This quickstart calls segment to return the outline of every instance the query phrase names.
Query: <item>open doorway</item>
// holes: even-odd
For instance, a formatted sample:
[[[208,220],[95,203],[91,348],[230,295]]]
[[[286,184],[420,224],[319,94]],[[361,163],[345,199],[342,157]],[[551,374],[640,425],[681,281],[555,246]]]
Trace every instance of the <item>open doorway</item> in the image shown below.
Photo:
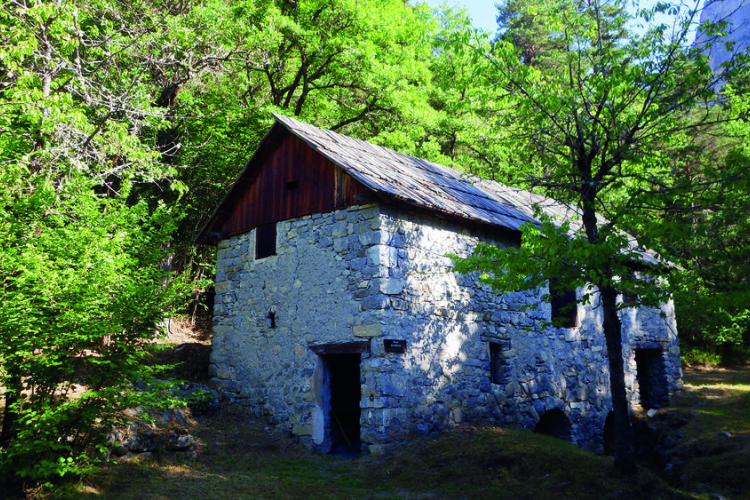
[[[663,352],[660,348],[641,348],[635,350],[636,372],[636,378],[638,383],[640,404],[645,409],[656,409],[668,404],[668,393]]]
[[[361,397],[360,376],[360,353],[354,354],[329,354],[322,356],[327,369],[330,393],[330,401],[328,409],[328,419],[330,443],[330,452],[334,454],[347,454],[359,452],[360,448],[360,401]]]

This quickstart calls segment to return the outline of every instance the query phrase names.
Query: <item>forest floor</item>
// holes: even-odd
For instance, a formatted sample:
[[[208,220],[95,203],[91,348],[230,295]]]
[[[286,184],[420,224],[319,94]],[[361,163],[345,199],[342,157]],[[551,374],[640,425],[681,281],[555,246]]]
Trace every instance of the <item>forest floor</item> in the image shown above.
[[[196,439],[196,446],[189,452],[166,452],[131,456],[104,467],[99,473],[79,483],[62,485],[49,493],[52,498],[267,498],[361,497],[412,498],[712,498],[750,498],[750,366],[742,369],[686,369],[684,391],[674,399],[673,405],[648,422],[661,449],[658,459],[646,456],[637,476],[624,477],[613,470],[611,457],[589,453],[557,439],[516,429],[462,427],[435,437],[420,438],[382,457],[337,458],[313,453],[283,435],[276,433],[238,407],[225,406],[213,415],[191,421],[189,431]]]
[[[681,487],[696,492],[707,492],[729,498],[750,498],[750,366],[732,369],[716,368],[687,368],[684,372],[684,390],[673,399],[671,407],[664,410],[666,414],[685,417],[686,425],[668,435],[670,441],[665,458],[678,467],[674,478]]]

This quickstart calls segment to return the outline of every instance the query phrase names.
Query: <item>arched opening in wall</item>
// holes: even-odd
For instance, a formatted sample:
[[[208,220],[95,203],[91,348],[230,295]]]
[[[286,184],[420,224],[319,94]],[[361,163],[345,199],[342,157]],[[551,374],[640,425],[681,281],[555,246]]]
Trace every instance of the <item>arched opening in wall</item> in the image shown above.
[[[570,421],[563,411],[558,409],[554,409],[546,412],[542,415],[539,421],[534,428],[534,432],[551,436],[567,441],[572,441],[572,433]]]
[[[608,455],[612,455],[615,450],[615,442],[614,419],[614,412],[610,411],[607,416],[604,424],[603,431],[603,441],[604,453]]]

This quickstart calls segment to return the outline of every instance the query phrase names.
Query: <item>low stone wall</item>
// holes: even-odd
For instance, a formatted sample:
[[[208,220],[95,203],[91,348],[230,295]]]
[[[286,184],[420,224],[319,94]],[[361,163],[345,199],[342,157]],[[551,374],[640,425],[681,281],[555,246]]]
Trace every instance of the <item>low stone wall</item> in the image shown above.
[[[254,231],[222,241],[218,250],[214,342],[211,368],[216,380],[255,409],[302,438],[322,446],[324,442],[320,386],[320,359],[309,347],[369,339],[369,351],[361,354],[361,438],[374,451],[415,434],[434,432],[461,422],[485,422],[533,428],[546,410],[559,409],[570,419],[573,441],[586,448],[601,449],[603,425],[610,408],[605,342],[601,331],[601,310],[594,306],[579,306],[579,328],[549,327],[550,305],[541,299],[544,291],[498,295],[469,276],[455,274],[446,253],[466,254],[485,236],[442,221],[377,206],[364,206],[282,222],[277,225],[277,256],[254,260]],[[663,346],[666,381],[671,392],[680,384],[679,357],[672,305],[667,303],[661,310],[624,309],[622,314],[629,394],[637,399],[634,346]],[[499,383],[490,383],[490,343],[496,344],[502,368]],[[402,354],[385,352],[383,339],[406,340],[406,351]],[[268,311],[275,314],[276,328],[267,326]]]

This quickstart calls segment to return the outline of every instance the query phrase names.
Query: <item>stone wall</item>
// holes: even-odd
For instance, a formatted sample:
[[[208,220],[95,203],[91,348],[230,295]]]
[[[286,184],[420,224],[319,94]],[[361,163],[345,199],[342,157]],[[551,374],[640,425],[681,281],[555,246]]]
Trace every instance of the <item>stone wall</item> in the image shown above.
[[[483,235],[436,219],[368,205],[278,223],[277,256],[254,260],[254,231],[221,242],[218,250],[214,346],[211,366],[216,380],[258,411],[305,440],[325,445],[325,423],[321,421],[320,362],[310,346],[367,339],[371,343],[361,362],[361,437],[374,451],[412,435],[433,432],[461,422],[487,422],[533,428],[544,412],[560,408],[571,422],[573,441],[587,448],[601,448],[602,429],[610,407],[605,343],[601,331],[601,312],[594,300],[591,306],[579,306],[579,328],[549,327],[550,305],[541,299],[543,291],[497,295],[472,277],[455,274],[447,253],[467,254]],[[672,305],[667,303],[661,310],[623,309],[628,392],[636,401],[635,347],[663,348],[666,384],[671,392],[680,384],[679,357]],[[502,358],[499,384],[490,381],[490,343],[496,344]],[[405,354],[384,353],[383,339],[406,340]],[[276,328],[268,328],[266,316],[270,310],[276,314]]]

